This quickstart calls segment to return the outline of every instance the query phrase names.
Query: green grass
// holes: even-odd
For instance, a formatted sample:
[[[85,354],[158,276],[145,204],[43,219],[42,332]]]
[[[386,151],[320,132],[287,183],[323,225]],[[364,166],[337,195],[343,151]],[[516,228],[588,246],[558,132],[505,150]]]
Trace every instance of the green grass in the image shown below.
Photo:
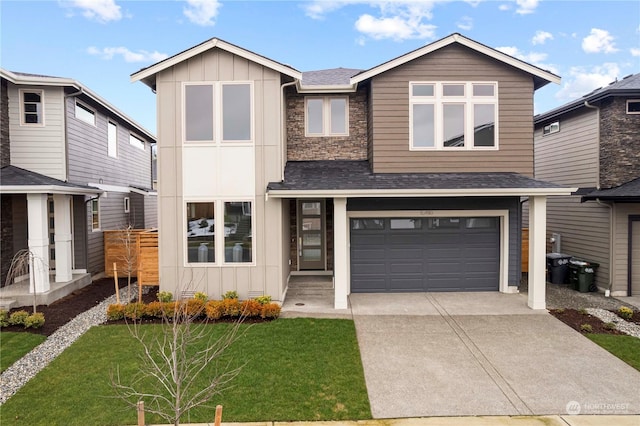
[[[23,332],[0,332],[0,372],[4,371],[16,361],[44,341],[46,337],[42,335]]]
[[[216,403],[223,405],[223,421],[230,422],[277,420],[338,420],[371,418],[370,410],[353,321],[346,320],[313,319],[281,319],[276,321],[246,326],[246,333],[230,347],[228,354],[235,365],[244,365],[232,388],[228,389],[206,409],[195,410],[182,418],[182,422],[213,422]],[[1,424],[30,425],[116,425],[137,424],[136,413],[121,401],[113,398],[114,393],[109,384],[110,373],[118,366],[122,376],[133,374],[136,370],[138,349],[125,326],[102,326],[91,329],[3,405],[0,420]],[[166,423],[160,419],[147,414],[146,423]],[[229,324],[208,325],[214,334]],[[146,326],[149,332],[157,332],[160,326]]]
[[[624,335],[594,334],[586,334],[587,337],[611,353],[636,369],[640,371],[640,339],[632,336]]]

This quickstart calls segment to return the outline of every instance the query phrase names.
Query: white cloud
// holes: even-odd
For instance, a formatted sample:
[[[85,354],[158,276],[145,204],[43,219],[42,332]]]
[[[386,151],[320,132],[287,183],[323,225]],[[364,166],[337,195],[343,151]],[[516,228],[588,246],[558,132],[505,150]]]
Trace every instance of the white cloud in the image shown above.
[[[462,30],[467,31],[471,30],[473,27],[473,20],[471,17],[467,16],[463,16],[456,24],[458,28]]]
[[[507,4],[502,4],[497,8],[501,11],[507,11],[511,9],[511,5]]]
[[[640,48],[631,48],[630,51],[631,55],[635,57],[636,57],[640,56]]]
[[[516,0],[517,7],[516,12],[516,13],[521,15],[530,14],[534,12],[538,5],[539,1],[540,0]]]
[[[320,0],[314,0],[316,1],[305,2],[304,6],[305,14],[313,19],[324,19],[325,15],[336,10],[353,3],[358,3],[358,1],[350,1],[346,0],[342,1]]]
[[[553,40],[554,36],[550,33],[545,31],[538,30],[532,39],[532,44],[534,45],[543,44],[548,40]]]
[[[589,36],[585,37],[582,42],[582,49],[587,53],[598,53],[602,52],[607,53],[613,53],[619,50],[614,45],[614,38],[608,31],[596,28],[592,28]]]
[[[103,23],[120,20],[122,17],[121,7],[115,3],[115,0],[69,0],[67,1],[61,1],[60,4],[66,7],[73,9],[75,8],[80,9],[82,14],[85,18]]]
[[[186,0],[187,6],[183,8],[184,15],[194,24],[202,26],[211,26],[215,25],[215,19],[218,15],[219,9],[222,5],[218,0]]]
[[[136,52],[134,52],[125,47],[107,47],[100,49],[91,45],[91,47],[87,48],[87,53],[95,56],[99,56],[107,60],[113,59],[116,55],[120,55],[125,61],[130,63],[135,62],[157,62],[167,58],[168,54],[161,53],[156,51],[150,52],[143,50]]]
[[[360,32],[374,39],[392,39],[397,41],[416,38],[421,39],[434,37],[436,27],[433,25],[423,24],[420,19],[416,19],[406,18],[399,16],[377,18],[368,14],[364,14],[358,18],[355,24],[356,29]]]
[[[555,74],[559,74],[557,69],[554,65],[543,62],[547,59],[548,55],[542,52],[533,52],[525,53],[520,51],[517,47],[511,46],[506,46],[504,47],[497,47],[496,50],[500,51],[506,54],[536,66],[542,69],[547,70]]]
[[[578,98],[583,96],[598,88],[606,86],[616,80],[620,72],[618,65],[614,63],[606,63],[599,66],[595,66],[590,69],[583,67],[572,67],[569,72],[569,77],[566,78],[566,82],[556,94],[556,98],[562,100],[569,100]]]

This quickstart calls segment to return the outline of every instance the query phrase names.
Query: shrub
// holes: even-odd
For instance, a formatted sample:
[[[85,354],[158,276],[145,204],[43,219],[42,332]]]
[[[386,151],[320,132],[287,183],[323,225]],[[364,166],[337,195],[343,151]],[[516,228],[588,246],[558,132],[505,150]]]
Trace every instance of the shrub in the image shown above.
[[[261,313],[263,304],[262,306],[257,300],[253,299],[248,299],[241,303],[241,316],[252,317],[259,316]]]
[[[589,315],[588,311],[584,308],[582,308],[578,310],[578,313],[582,315]]]
[[[145,312],[145,307],[144,303],[136,302],[125,305],[124,310],[124,318],[132,320],[137,320],[142,318]]]
[[[559,308],[555,310],[557,312],[555,313],[562,314],[566,311],[565,310],[564,308]]]
[[[218,320],[223,314],[222,301],[211,300],[205,303],[205,313],[207,318],[213,320]]]
[[[617,312],[620,317],[626,320],[630,320],[633,316],[633,310],[627,307],[623,306],[624,307],[620,307]]]
[[[224,299],[222,300],[231,299],[236,299],[236,301],[239,297],[237,291],[233,291],[232,290],[225,292],[222,297]]]
[[[170,301],[162,304],[163,313],[165,317],[170,318],[174,316],[180,304],[179,302],[175,301]]]
[[[30,315],[26,318],[24,324],[26,329],[27,328],[40,328],[44,325],[45,321],[45,319],[44,314],[40,312],[37,312]]]
[[[608,330],[615,330],[616,328],[616,324],[612,322],[608,322],[604,324],[604,328]]]
[[[223,299],[222,304],[222,308],[223,316],[238,317],[241,312],[241,304],[237,298],[226,298],[228,299]]]
[[[203,315],[204,312],[205,302],[199,299],[188,299],[183,305],[182,308],[186,310],[187,315],[192,318],[197,318]]]
[[[194,295],[194,299],[201,300],[202,302],[206,302],[208,299],[208,295],[202,292],[196,292]]]
[[[5,327],[9,325],[9,315],[7,310],[1,309],[0,310],[0,327]]]
[[[120,304],[112,304],[108,306],[107,311],[107,318],[109,321],[113,321],[120,320],[124,318],[124,305]]]
[[[171,302],[173,298],[173,297],[172,293],[167,291],[161,291],[157,293],[158,302],[159,301],[164,303]]]
[[[583,332],[590,333],[593,331],[593,327],[589,324],[582,324],[580,327],[581,331]]]
[[[254,299],[255,300],[262,305],[264,305],[271,302],[271,296],[265,295],[261,296],[259,296]]]
[[[269,303],[262,306],[261,317],[264,318],[268,318],[275,319],[279,317],[281,309],[280,305],[276,303]]]
[[[149,317],[156,318],[162,318],[164,309],[163,302],[158,301],[154,301],[149,303],[145,306],[145,310],[144,315]]]
[[[20,311],[16,311],[10,314],[9,319],[9,321],[8,319],[10,325],[24,325],[26,319],[29,315],[27,311],[21,310]]]

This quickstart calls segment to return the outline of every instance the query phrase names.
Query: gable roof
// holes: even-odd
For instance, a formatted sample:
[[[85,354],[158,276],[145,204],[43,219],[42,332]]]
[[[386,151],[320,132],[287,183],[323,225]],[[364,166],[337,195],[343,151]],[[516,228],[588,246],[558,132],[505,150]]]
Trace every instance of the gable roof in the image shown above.
[[[361,69],[345,68],[336,68],[303,72],[301,81],[297,81],[297,89],[299,93],[310,92],[316,93],[325,91],[328,92],[352,92],[356,90],[358,84],[351,84],[350,79],[362,71]]]
[[[485,45],[465,37],[457,32],[446,37],[374,67],[355,76],[350,79],[351,84],[356,84],[363,81],[437,50],[455,43],[465,46],[487,56],[488,56],[532,75],[534,79],[534,88],[538,89],[551,82],[560,84],[560,77],[550,72],[525,62]]]
[[[580,108],[585,107],[585,102],[589,103],[596,102],[608,97],[615,96],[640,96],[640,73],[629,75],[620,80],[617,80],[604,87],[599,88],[577,99],[538,115],[534,116],[534,124],[538,125],[543,122]]]
[[[273,60],[225,41],[218,38],[212,38],[197,45],[143,69],[131,74],[131,82],[141,81],[148,86],[155,90],[155,75],[162,71],[211,49],[218,48],[269,68],[298,80],[302,79],[301,72],[290,66]]]
[[[596,200],[599,199],[604,201],[608,200],[612,201],[633,202],[640,202],[640,178],[637,178],[626,183],[614,188],[593,191],[584,195],[582,201]]]
[[[0,193],[6,194],[43,193],[69,194],[84,195],[98,195],[104,191],[90,186],[74,184],[56,179],[51,177],[11,165],[0,167]]]
[[[0,68],[0,77],[5,79],[15,85],[34,86],[70,87],[84,94],[97,103],[102,106],[127,123],[147,138],[154,144],[157,138],[147,129],[123,112],[83,84],[76,80],[64,77],[59,77],[35,74],[11,71]]]

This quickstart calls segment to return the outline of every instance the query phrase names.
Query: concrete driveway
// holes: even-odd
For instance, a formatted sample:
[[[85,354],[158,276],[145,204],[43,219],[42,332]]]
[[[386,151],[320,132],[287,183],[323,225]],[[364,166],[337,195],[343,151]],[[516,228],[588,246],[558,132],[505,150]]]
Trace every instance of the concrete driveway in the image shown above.
[[[640,373],[547,313],[528,309],[525,295],[492,293],[417,293],[413,294],[352,294],[350,298],[372,411],[374,418],[477,415],[610,414],[640,414]]]

